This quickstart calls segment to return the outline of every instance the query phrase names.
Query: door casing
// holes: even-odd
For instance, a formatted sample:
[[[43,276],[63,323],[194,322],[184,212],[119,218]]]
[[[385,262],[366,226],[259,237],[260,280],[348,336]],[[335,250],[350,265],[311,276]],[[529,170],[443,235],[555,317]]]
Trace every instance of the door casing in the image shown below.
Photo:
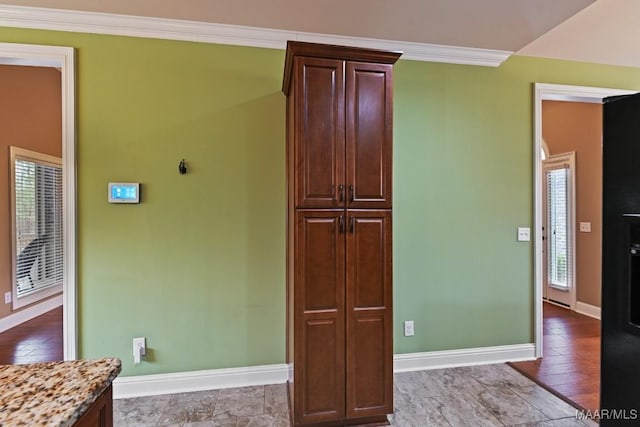
[[[542,164],[541,160],[542,134],[542,100],[549,100],[600,103],[605,97],[637,93],[637,90],[620,89],[540,83],[534,83],[534,140],[533,146],[534,218],[534,323],[535,358],[543,357],[543,310],[542,306],[543,288],[542,236],[540,232],[542,225]]]
[[[0,43],[0,64],[12,65],[55,67],[59,69],[61,73],[62,128],[63,201],[63,232],[64,238],[63,263],[64,267],[63,294],[63,354],[65,360],[73,360],[77,358],[77,346],[76,245],[76,171],[75,90],[75,68],[74,49],[70,47],[5,43]]]

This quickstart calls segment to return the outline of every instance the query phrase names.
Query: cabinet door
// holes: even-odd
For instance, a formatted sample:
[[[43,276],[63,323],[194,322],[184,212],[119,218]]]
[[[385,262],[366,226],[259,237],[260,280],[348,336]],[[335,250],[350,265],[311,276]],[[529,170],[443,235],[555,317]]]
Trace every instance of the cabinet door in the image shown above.
[[[345,211],[309,211],[301,210],[296,212],[296,239],[297,243],[295,296],[296,312],[294,369],[295,418],[300,423],[315,423],[338,420],[344,418],[345,404],[345,325],[344,320],[345,248]]]
[[[346,67],[347,112],[346,119],[346,131],[347,199],[349,208],[392,208],[392,66],[385,64],[375,64],[355,62],[347,62]]]
[[[346,302],[347,318],[347,382],[346,409],[348,418],[359,417],[371,417],[387,414],[393,412],[392,343],[392,257],[391,211],[353,211],[349,210],[347,215],[348,219],[347,242],[347,298]]]
[[[346,198],[344,176],[344,164],[345,160],[344,141],[345,136],[344,123],[344,61],[328,59],[297,57],[295,63],[296,128],[295,132],[296,162],[295,168],[296,208],[328,208],[344,206]]]
[[[75,423],[73,427],[113,427],[113,414],[112,391],[112,387],[110,384],[109,386]]]

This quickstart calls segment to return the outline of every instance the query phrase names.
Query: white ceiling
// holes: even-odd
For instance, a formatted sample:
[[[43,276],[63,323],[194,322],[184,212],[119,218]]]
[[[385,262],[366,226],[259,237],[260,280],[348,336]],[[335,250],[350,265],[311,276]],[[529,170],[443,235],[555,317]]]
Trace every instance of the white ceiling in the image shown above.
[[[546,57],[636,67],[640,67],[640,50],[638,46],[640,39],[640,0],[600,0],[578,13],[521,49],[517,53],[522,55]]]
[[[465,47],[512,51],[518,54],[640,67],[640,50],[635,45],[640,36],[640,0],[342,0],[98,0],[0,0],[0,4],[167,18],[305,32]]]

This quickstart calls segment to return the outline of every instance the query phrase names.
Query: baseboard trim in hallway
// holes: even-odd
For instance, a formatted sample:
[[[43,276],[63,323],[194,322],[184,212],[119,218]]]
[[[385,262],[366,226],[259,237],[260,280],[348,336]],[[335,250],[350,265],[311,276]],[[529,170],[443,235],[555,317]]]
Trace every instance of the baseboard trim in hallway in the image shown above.
[[[599,320],[601,319],[601,309],[602,308],[578,301],[576,304],[576,312]]]
[[[178,393],[260,385],[286,383],[288,375],[288,365],[284,364],[255,366],[172,373],[134,376],[117,378],[114,383],[113,394],[115,399]],[[404,372],[486,364],[503,363],[509,361],[535,360],[535,345],[530,343],[524,344],[416,353],[400,354],[394,355],[394,372]]]

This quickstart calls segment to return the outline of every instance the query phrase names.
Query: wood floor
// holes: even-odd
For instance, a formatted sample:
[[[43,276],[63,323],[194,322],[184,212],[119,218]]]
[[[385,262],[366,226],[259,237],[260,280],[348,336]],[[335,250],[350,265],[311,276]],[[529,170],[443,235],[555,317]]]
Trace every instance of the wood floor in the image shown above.
[[[62,306],[15,327],[0,334],[0,365],[7,364],[19,364],[63,360],[63,345]]]
[[[556,394],[569,400],[585,409],[593,411],[599,408],[600,362],[600,321],[545,302],[543,306],[543,358],[534,361],[511,363],[511,366]]]

